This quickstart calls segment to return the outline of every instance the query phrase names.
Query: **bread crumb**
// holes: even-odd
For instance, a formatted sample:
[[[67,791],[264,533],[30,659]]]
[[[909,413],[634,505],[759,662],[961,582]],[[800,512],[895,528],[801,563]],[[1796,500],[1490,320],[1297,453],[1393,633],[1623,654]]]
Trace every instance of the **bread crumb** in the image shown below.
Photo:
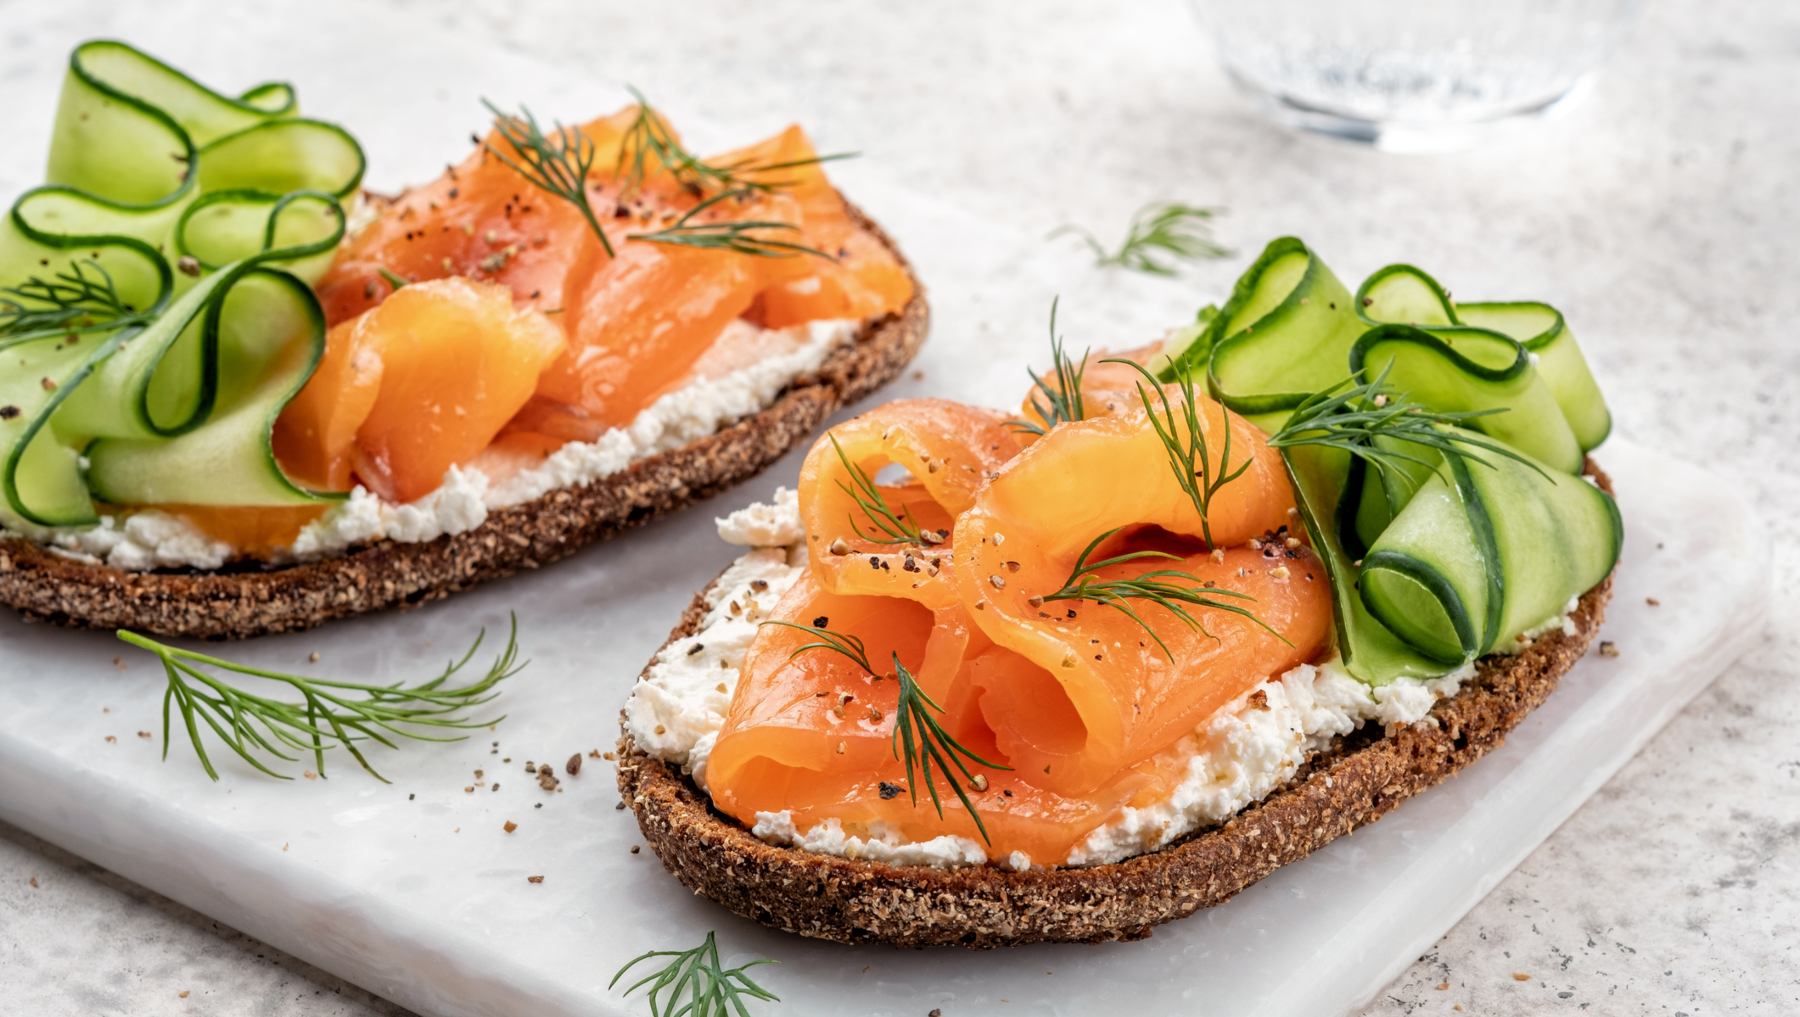
[[[1655,607],[1660,606],[1661,602],[1659,599],[1653,596],[1648,596],[1645,598],[1645,602],[1648,606]]]
[[[113,735],[107,735],[104,740],[108,744],[117,744],[117,738]]]
[[[636,855],[639,854],[641,849],[639,845],[634,844],[630,848],[630,854]]]
[[[1448,981],[1444,981],[1437,984],[1435,988],[1439,991],[1446,991],[1449,989],[1450,985]]]
[[[582,767],[583,759],[581,754],[578,752],[570,756],[565,765],[565,770],[568,775],[573,776],[578,775]]]
[[[1598,650],[1599,655],[1610,658],[1617,658],[1620,654],[1617,644],[1609,640],[1604,640],[1599,643]]]
[[[308,656],[307,659],[309,663],[316,663],[320,661],[321,657],[319,651],[311,651]]]
[[[1528,973],[1521,971],[1514,971],[1512,975],[1513,980],[1517,982],[1525,982],[1530,981],[1532,976]]]
[[[503,831],[509,834],[514,832],[518,828],[518,824],[511,820],[507,820],[503,826]]]
[[[545,877],[542,875],[533,875],[526,877],[529,884],[540,884],[544,882]]]
[[[153,736],[152,732],[147,730],[139,730],[137,733],[137,737],[144,740],[150,740]]]
[[[116,656],[111,660],[116,670],[122,671],[126,670],[126,662],[122,656]]]
[[[31,888],[36,889],[40,887],[39,881],[37,876],[33,875],[28,880],[28,884]]]
[[[190,994],[190,990],[183,989],[177,992],[178,998],[184,999],[188,998]]]
[[[551,764],[546,763],[539,766],[536,773],[540,788],[546,791],[553,791],[557,789],[559,781]]]
[[[288,852],[290,846],[289,842],[284,842],[281,849],[284,853]]]
[[[309,769],[304,771],[303,772],[303,778],[307,780],[313,780],[317,779],[317,774]]]

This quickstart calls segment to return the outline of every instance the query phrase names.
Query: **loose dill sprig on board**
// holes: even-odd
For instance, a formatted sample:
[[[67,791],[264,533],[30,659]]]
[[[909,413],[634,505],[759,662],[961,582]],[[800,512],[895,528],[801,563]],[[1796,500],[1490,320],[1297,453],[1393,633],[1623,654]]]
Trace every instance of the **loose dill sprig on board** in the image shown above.
[[[1541,466],[1503,443],[1466,428],[1477,420],[1508,411],[1504,406],[1472,411],[1435,411],[1389,389],[1387,367],[1372,380],[1360,383],[1351,377],[1306,399],[1268,441],[1276,449],[1303,446],[1331,447],[1360,458],[1383,473],[1405,462],[1430,469],[1436,464],[1393,443],[1424,449],[1492,468],[1482,452],[1517,461],[1544,476]]]
[[[496,130],[513,149],[511,156],[486,141],[482,142],[484,148],[529,183],[550,195],[574,205],[581,213],[609,256],[614,255],[614,250],[592,206],[587,183],[597,153],[594,141],[577,128],[553,124],[553,135],[546,135],[528,108],[521,106],[519,114],[506,113],[484,98],[481,103],[491,112]]]
[[[647,987],[650,1010],[653,1017],[748,1017],[745,1000],[778,1001],[778,997],[752,980],[746,973],[750,968],[777,963],[769,959],[757,959],[730,969],[723,966],[717,946],[715,933],[709,931],[701,945],[688,950],[651,950],[634,958],[620,968],[608,984],[608,990],[615,988],[626,975],[643,962],[666,958],[666,963],[629,985],[624,991],[627,996]]]
[[[972,819],[985,844],[991,842],[980,815],[964,785],[984,791],[988,779],[971,771],[969,763],[999,771],[1008,771],[1012,768],[984,759],[960,743],[943,728],[937,717],[944,709],[921,688],[895,652],[890,659],[898,689],[893,728],[890,739],[894,757],[903,763],[911,803],[918,805],[917,786],[922,779],[938,817],[943,818],[943,802],[936,783],[940,773]],[[787,627],[814,637],[794,650],[789,659],[814,650],[834,651],[854,662],[861,670],[877,678],[883,678],[870,665],[863,640],[853,634],[837,632],[826,627],[772,619],[761,624]]]
[[[1150,371],[1136,361],[1114,358],[1104,362],[1123,364],[1135,369],[1143,378],[1137,387],[1151,425],[1165,449],[1171,470],[1178,484],[1191,500],[1200,520],[1203,539],[1208,549],[1215,547],[1210,525],[1210,507],[1218,491],[1244,474],[1254,460],[1248,455],[1235,468],[1231,466],[1232,429],[1228,411],[1220,405],[1220,423],[1223,433],[1217,464],[1213,462],[1199,414],[1198,398],[1191,375],[1184,373],[1177,384],[1182,395],[1180,408],[1173,406],[1167,392]]]
[[[1064,353],[1062,338],[1056,328],[1059,297],[1053,299],[1049,322],[1050,345],[1052,354],[1054,385],[1028,366],[1027,371],[1033,383],[1030,405],[1043,424],[1022,417],[1008,422],[1016,431],[1041,436],[1060,423],[1078,421],[1085,418],[1085,406],[1081,385],[1086,368],[1088,352],[1084,353],[1078,364]]]
[[[837,481],[837,486],[853,499],[876,532],[867,533],[852,514],[848,519],[853,533],[860,539],[883,545],[913,544],[923,547],[930,543],[924,530],[910,518],[904,509],[896,510],[890,506],[876,483],[866,472],[849,459],[835,436],[828,432],[827,436],[840,462],[851,477],[851,482]]]
[[[1135,605],[1156,605],[1165,609],[1191,630],[1210,634],[1203,622],[1190,611],[1190,607],[1224,611],[1245,617],[1284,642],[1289,642],[1242,603],[1256,599],[1245,593],[1207,585],[1189,572],[1176,569],[1152,569],[1127,578],[1100,578],[1099,573],[1105,569],[1138,561],[1181,560],[1180,555],[1154,550],[1133,551],[1093,561],[1093,556],[1099,547],[1121,531],[1117,527],[1094,538],[1081,553],[1062,588],[1050,594],[1032,598],[1033,603],[1064,601],[1088,601],[1117,610],[1142,628],[1172,662],[1174,658],[1170,648]]]
[[[1076,235],[1089,247],[1099,267],[1117,267],[1158,276],[1174,276],[1179,262],[1191,262],[1228,255],[1230,250],[1214,241],[1210,232],[1211,221],[1220,213],[1220,209],[1171,201],[1152,203],[1141,208],[1134,214],[1124,238],[1116,249],[1109,250],[1092,232],[1073,224],[1058,227],[1049,236]]]
[[[400,740],[451,742],[467,739],[461,732],[496,725],[504,716],[471,720],[467,713],[496,699],[499,683],[519,672],[527,663],[518,660],[517,617],[512,618],[506,644],[483,677],[466,685],[452,686],[447,683],[468,664],[484,641],[485,630],[478,634],[468,650],[434,678],[416,685],[366,683],[303,676],[260,668],[165,644],[128,630],[117,631],[118,639],[158,656],[168,681],[163,704],[163,759],[167,759],[171,738],[171,706],[178,710],[199,761],[210,779],[220,779],[204,745],[202,723],[249,765],[269,776],[291,780],[258,757],[264,755],[290,763],[298,761],[290,752],[312,754],[315,772],[324,776],[327,749],[343,748],[369,775],[388,783],[363,754],[361,744],[371,741],[396,750]],[[210,672],[218,671],[285,684],[301,697],[297,703],[250,693]]]
[[[750,190],[741,188],[719,193],[699,202],[672,224],[660,230],[627,234],[627,239],[695,248],[728,250],[742,254],[761,257],[789,257],[811,255],[830,261],[835,259],[827,253],[806,245],[773,237],[771,233],[799,233],[799,227],[792,223],[778,220],[706,220],[699,217],[710,209],[730,200],[742,201],[751,195]]]
[[[97,259],[73,259],[66,268],[46,278],[34,276],[16,285],[0,288],[0,338],[7,339],[108,330],[148,318],[123,300],[110,273]]]

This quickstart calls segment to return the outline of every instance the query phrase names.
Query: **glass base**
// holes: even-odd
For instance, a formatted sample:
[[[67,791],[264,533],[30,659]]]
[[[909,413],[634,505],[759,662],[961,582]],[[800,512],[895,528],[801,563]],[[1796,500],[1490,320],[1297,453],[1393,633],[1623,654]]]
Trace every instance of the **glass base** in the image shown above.
[[[1367,144],[1382,150],[1406,153],[1429,153],[1467,150],[1529,122],[1536,121],[1568,105],[1586,91],[1587,80],[1584,76],[1556,95],[1518,107],[1464,119],[1437,121],[1408,121],[1371,119],[1314,104],[1293,96],[1272,92],[1227,66],[1227,73],[1235,87],[1279,123],[1309,132]]]

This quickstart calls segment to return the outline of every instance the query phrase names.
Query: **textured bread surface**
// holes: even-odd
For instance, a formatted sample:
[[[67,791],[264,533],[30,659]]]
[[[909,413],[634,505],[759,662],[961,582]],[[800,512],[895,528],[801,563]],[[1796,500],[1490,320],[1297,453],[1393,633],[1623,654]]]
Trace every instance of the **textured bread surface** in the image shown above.
[[[899,312],[865,323],[853,342],[834,350],[815,373],[795,380],[766,409],[688,445],[639,460],[621,472],[490,513],[482,526],[416,544],[385,540],[314,561],[274,567],[134,572],[65,557],[22,538],[0,537],[0,601],[31,618],[80,627],[129,628],[160,635],[224,639],[306,629],[335,618],[429,602],[484,581],[537,568],[752,477],[823,425],[831,414],[896,377],[919,350],[928,329],[930,309],[916,276],[914,297]],[[852,206],[856,221],[901,256],[882,229]]]
[[[1019,872],[991,866],[941,869],[870,863],[765,843],[711,807],[705,795],[676,768],[643,753],[626,730],[619,745],[618,786],[653,851],[682,883],[739,915],[798,935],[847,943],[988,948],[1046,941],[1097,942],[1143,938],[1158,924],[1222,903],[1259,879],[1383,815],[1411,796],[1441,782],[1503,742],[1506,734],[1547,698],[1561,677],[1584,655],[1602,622],[1612,583],[1611,576],[1581,597],[1572,615],[1577,631],[1546,634],[1517,655],[1491,655],[1478,661],[1476,677],[1432,709],[1429,722],[1388,730],[1366,727],[1314,759],[1288,784],[1219,825],[1198,831],[1158,851],[1113,864]],[[696,631],[706,612],[703,590],[671,635],[671,641]],[[1589,472],[1606,488],[1606,477],[1589,463]]]

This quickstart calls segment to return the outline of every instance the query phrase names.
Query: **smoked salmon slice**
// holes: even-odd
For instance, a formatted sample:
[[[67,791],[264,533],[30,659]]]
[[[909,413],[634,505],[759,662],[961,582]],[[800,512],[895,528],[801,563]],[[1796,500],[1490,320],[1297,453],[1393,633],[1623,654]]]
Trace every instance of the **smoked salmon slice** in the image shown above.
[[[957,599],[947,576],[954,519],[973,504],[976,492],[1019,448],[1016,436],[1001,414],[945,400],[899,400],[833,428],[826,438],[815,443],[802,466],[798,489],[812,569],[826,588],[836,593],[903,597],[937,610]],[[883,480],[891,470],[905,474],[894,483]]]
[[[275,433],[276,456],[295,476],[342,490],[352,473],[374,492],[395,503],[410,501],[438,488],[449,466],[471,462],[530,397],[544,368],[566,344],[562,332],[541,312],[517,307],[504,286],[450,278],[408,285],[371,310],[330,330],[320,369],[278,418]]]
[[[753,644],[703,778],[718,808],[750,825],[784,812],[798,831],[834,821],[846,835],[924,841],[946,834],[986,840],[990,859],[1019,852],[1055,865],[1120,808],[1166,797],[1186,775],[1187,756],[1179,749],[1207,719],[1264,681],[1322,654],[1329,642],[1332,603],[1326,575],[1307,547],[1286,535],[1294,498],[1279,459],[1252,425],[1205,399],[1197,407],[1212,463],[1219,463],[1230,433],[1230,469],[1246,468],[1211,497],[1206,528],[1176,478],[1136,390],[1136,371],[1097,372],[1095,392],[1131,393],[1105,415],[1057,426],[1020,452],[1018,435],[998,414],[933,399],[895,402],[839,427],[813,447],[801,474],[800,505],[809,553],[809,568],[775,610],[774,619],[853,635],[867,644],[871,674],[842,653],[803,647],[817,636],[788,627],[766,626]],[[959,744],[988,762],[970,793],[972,816],[937,778],[947,805],[940,817],[927,801],[917,805],[892,741],[896,658],[941,711],[940,722]],[[858,473],[913,520],[944,520],[937,571],[924,581],[900,564],[920,552],[890,545],[858,503]],[[1090,572],[1090,583],[1161,581],[1210,596],[1218,606],[1180,603],[1188,618],[1146,599],[1120,601],[1131,611],[1068,585],[1079,564],[1148,551]]]
[[[678,386],[730,322],[743,317],[775,329],[826,318],[869,319],[899,310],[914,293],[911,278],[893,251],[856,221],[828,180],[804,131],[793,126],[762,142],[704,162],[728,173],[710,185],[675,176],[643,143],[649,133],[679,147],[680,138],[665,119],[636,105],[578,127],[594,146],[588,198],[614,252],[608,255],[577,207],[537,190],[490,150],[517,154],[497,129],[461,164],[392,202],[345,244],[319,288],[331,324],[346,322],[391,297],[394,277],[413,282],[462,276],[506,285],[518,303],[553,316],[569,341],[563,353],[543,370],[529,413],[506,429],[507,462],[627,425],[655,399]],[[735,251],[630,239],[676,226],[692,211],[691,223],[754,220],[788,223],[793,229],[767,231],[766,237],[818,251],[766,258]],[[697,207],[729,190],[734,193],[702,210]],[[356,375],[344,371],[337,380],[353,387]]]

